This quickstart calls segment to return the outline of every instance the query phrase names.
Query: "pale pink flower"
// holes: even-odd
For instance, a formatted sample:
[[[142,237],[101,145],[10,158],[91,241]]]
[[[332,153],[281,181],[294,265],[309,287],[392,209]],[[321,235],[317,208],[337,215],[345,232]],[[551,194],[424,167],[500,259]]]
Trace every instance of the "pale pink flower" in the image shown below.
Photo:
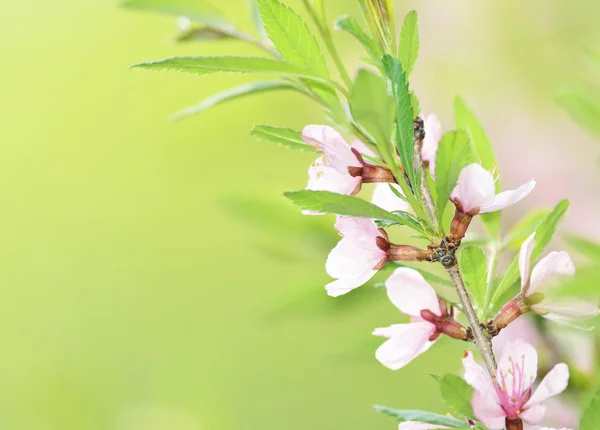
[[[352,148],[337,131],[330,127],[315,125],[309,125],[302,131],[302,138],[305,142],[314,146],[316,150],[325,153],[313,163],[309,169],[309,181],[306,189],[317,191],[328,191],[336,193],[349,195],[356,194],[360,189],[362,181],[361,176],[351,176],[348,171],[349,167],[361,168],[364,164],[357,153],[353,152]]]
[[[432,113],[426,116],[421,112],[420,117],[423,118],[425,135],[421,152],[423,161],[429,164],[430,175],[435,179],[435,167],[436,155],[442,136],[442,129],[441,124],[437,116]]]
[[[500,210],[518,202],[529,194],[535,186],[535,181],[532,180],[522,185],[516,189],[502,192],[496,195],[493,175],[482,167],[480,164],[474,163],[468,165],[462,169],[459,175],[458,183],[451,194],[450,198],[461,212],[465,214],[472,215],[488,213]]]
[[[326,272],[337,280],[326,285],[327,294],[334,297],[342,295],[362,285],[377,273],[376,266],[386,259],[387,253],[378,247],[377,242],[378,237],[384,238],[373,221],[365,218],[338,216],[336,222],[335,227],[343,237],[329,255],[326,264]]]
[[[470,351],[463,360],[465,371],[464,377],[467,383],[475,389],[471,404],[476,418],[491,430],[497,430],[504,429],[506,419],[520,419],[527,424],[534,425],[540,424],[545,414],[545,407],[540,404],[545,400],[559,394],[568,386],[569,372],[567,365],[563,363],[557,364],[544,378],[535,391],[531,389],[536,378],[538,359],[536,350],[530,345],[520,339],[506,345],[499,361],[497,373],[494,379],[490,377],[489,373],[474,360]]]
[[[438,298],[434,290],[417,270],[407,268],[397,268],[386,282],[387,294],[392,303],[403,313],[411,317],[412,322],[405,324],[397,324],[384,328],[377,328],[372,334],[388,338],[376,351],[376,358],[387,367],[393,370],[402,368],[416,357],[428,350],[442,333],[458,338],[464,339],[467,331],[453,319],[452,313],[448,311],[446,303]]]
[[[425,430],[444,429],[451,428],[449,427],[443,426],[413,421],[407,421],[399,424],[398,430]]]
[[[548,319],[567,324],[572,318],[590,318],[599,314],[598,302],[593,300],[571,299],[554,299],[547,297],[547,289],[558,276],[572,276],[575,272],[575,267],[567,252],[563,251],[550,253],[539,261],[530,273],[531,256],[535,246],[535,233],[526,239],[520,249],[519,264],[521,279],[521,294],[525,300],[530,299],[529,308],[533,311]]]
[[[513,321],[506,327],[501,330],[499,334],[492,339],[492,343],[495,355],[500,356],[506,345],[518,339],[522,340],[536,348],[544,343],[543,339],[533,320],[525,315]]]
[[[389,212],[396,211],[407,211],[410,207],[408,203],[397,196],[390,188],[391,185],[397,192],[403,195],[402,191],[399,185],[395,184],[381,183],[375,184],[375,186],[371,202],[376,205]]]

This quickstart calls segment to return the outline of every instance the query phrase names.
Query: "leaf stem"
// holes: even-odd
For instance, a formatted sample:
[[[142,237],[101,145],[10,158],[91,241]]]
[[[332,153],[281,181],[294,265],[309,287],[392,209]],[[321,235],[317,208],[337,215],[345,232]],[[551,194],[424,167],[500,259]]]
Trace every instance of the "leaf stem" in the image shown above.
[[[458,265],[456,258],[454,258],[453,263],[445,267],[457,292],[474,337],[475,344],[479,351],[482,357],[486,367],[490,375],[494,376],[496,372],[497,366],[492,349],[491,340],[484,334],[476,315],[465,287]]]
[[[352,89],[352,80],[347,72],[339,54],[333,42],[331,32],[325,21],[325,17],[319,18],[312,6],[310,5],[309,0],[303,0],[303,4],[311,16],[316,25],[323,40],[338,70],[339,74],[347,89]]]

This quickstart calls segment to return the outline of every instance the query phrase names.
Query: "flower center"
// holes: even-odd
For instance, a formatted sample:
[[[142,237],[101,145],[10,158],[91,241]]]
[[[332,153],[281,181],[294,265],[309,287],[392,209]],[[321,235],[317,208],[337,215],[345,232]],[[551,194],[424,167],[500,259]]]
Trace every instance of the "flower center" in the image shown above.
[[[516,419],[523,411],[523,406],[531,396],[531,386],[533,382],[533,376],[527,377],[524,372],[525,362],[525,355],[522,355],[520,362],[515,362],[512,356],[508,358],[511,367],[498,370],[498,377],[494,378],[496,383],[495,388],[501,406],[510,419]]]

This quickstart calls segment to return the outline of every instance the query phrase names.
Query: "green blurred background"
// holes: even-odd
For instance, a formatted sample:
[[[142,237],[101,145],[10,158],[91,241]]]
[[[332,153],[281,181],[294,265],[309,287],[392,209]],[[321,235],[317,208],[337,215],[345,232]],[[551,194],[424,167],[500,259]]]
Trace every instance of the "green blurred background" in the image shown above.
[[[383,292],[365,289],[335,300],[325,296],[324,260],[336,240],[331,217],[303,217],[281,197],[282,191],[304,188],[311,156],[253,141],[248,133],[256,122],[297,128],[324,120],[319,108],[293,93],[265,95],[222,106],[175,126],[167,122],[168,115],[217,91],[250,79],[238,76],[205,77],[129,70],[131,64],[173,55],[247,53],[254,49],[231,41],[177,46],[168,39],[175,29],[173,19],[118,9],[113,1],[26,0],[5,3],[0,19],[2,35],[0,158],[1,231],[0,266],[0,429],[33,430],[368,429],[394,429],[394,422],[371,411],[372,403],[445,412],[438,399],[436,382],[427,374],[458,370],[464,345],[444,340],[411,365],[397,372],[388,371],[373,358],[380,340],[371,336],[371,329],[400,321]],[[571,79],[588,77],[578,55],[581,46],[600,47],[599,2],[547,0],[492,2],[426,0],[396,3],[399,15],[415,7],[420,15],[422,44],[413,84],[425,110],[438,112],[446,129],[452,128],[452,97],[460,93],[477,113],[495,143],[506,187],[536,177],[539,186],[530,199],[506,213],[507,224],[536,205],[551,205],[565,196],[574,202],[565,227],[600,235],[597,214],[598,158],[600,148],[553,103],[557,91]],[[252,29],[244,0],[214,1],[244,29]],[[336,35],[351,70],[356,70],[360,49],[347,35]],[[353,1],[326,0],[330,17],[357,11]],[[298,0],[287,3],[300,11]]]

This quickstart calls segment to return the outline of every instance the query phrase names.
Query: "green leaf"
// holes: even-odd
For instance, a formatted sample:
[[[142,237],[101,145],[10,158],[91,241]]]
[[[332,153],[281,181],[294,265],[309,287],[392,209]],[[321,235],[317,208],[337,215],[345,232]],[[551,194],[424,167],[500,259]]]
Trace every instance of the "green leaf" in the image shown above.
[[[596,393],[596,394],[591,403],[587,409],[584,413],[581,419],[579,429],[582,430],[596,430],[600,428],[600,391]]]
[[[473,161],[473,154],[468,135],[464,131],[461,130],[457,131],[450,131],[443,136],[438,147],[436,159],[436,183],[437,199],[436,208],[439,221],[441,226],[445,208],[449,202],[449,197],[457,183],[460,172],[462,168]]]
[[[286,192],[284,195],[303,210],[308,210],[326,213],[375,219],[381,220],[385,220],[408,226],[415,229],[420,233],[424,233],[420,226],[408,225],[406,219],[393,213],[387,211],[369,202],[354,196],[344,195],[323,191],[300,190],[302,191]]]
[[[568,112],[572,119],[576,122],[589,133],[596,138],[600,138],[600,101],[592,97],[588,94],[577,92],[563,94],[557,97],[556,100],[559,105]]]
[[[311,145],[307,144],[302,140],[300,131],[287,128],[274,127],[265,125],[256,125],[250,134],[259,140],[276,144],[284,147],[288,149],[296,150],[304,152],[309,152],[316,153],[315,148]]]
[[[418,54],[419,48],[418,19],[417,12],[413,10],[406,15],[400,34],[399,55],[399,59],[405,72],[407,77],[412,73]]]
[[[600,263],[600,244],[598,243],[582,237],[570,235],[566,237],[567,243],[582,254],[595,260]]]
[[[507,235],[505,242],[508,246],[510,248],[516,251],[519,251],[522,244],[529,236],[535,232],[539,225],[546,217],[550,213],[550,209],[537,209],[524,216],[518,223],[514,225]]]
[[[299,90],[296,86],[290,83],[279,82],[275,81],[269,81],[265,82],[256,82],[239,86],[213,95],[207,98],[198,104],[191,106],[180,111],[173,115],[172,119],[176,121],[201,113],[217,105],[246,96],[277,90]]]
[[[562,219],[566,213],[569,207],[569,201],[565,199],[560,201],[555,207],[543,220],[536,229],[535,240],[535,245],[532,254],[532,261],[536,261],[538,257],[542,254],[554,235],[558,224]],[[517,254],[514,258],[497,288],[494,292],[492,303],[494,303],[512,286],[519,280],[519,257]]]
[[[354,17],[348,16],[341,16],[334,24],[334,28],[337,30],[341,30],[346,31],[355,37],[361,44],[372,59],[376,59],[379,64],[381,56],[380,53],[379,46],[375,41],[372,36],[367,33],[358,23]]]
[[[174,37],[175,42],[180,43],[214,40],[226,40],[235,39],[235,37],[231,34],[212,27],[199,27],[190,25],[184,28],[180,28],[180,32]]]
[[[329,74],[326,62],[323,54],[316,40],[301,17],[288,7],[277,0],[258,0],[259,7],[266,32],[284,59],[291,63],[313,71],[317,75],[322,77],[329,78]]]
[[[120,4],[120,6],[128,9],[145,10],[169,15],[177,17],[184,16],[196,22],[208,25],[214,25],[227,28],[232,29],[233,25],[226,19],[220,11],[209,3],[201,0],[123,0]]]
[[[392,157],[391,137],[394,125],[395,109],[394,101],[388,94],[386,82],[378,76],[366,70],[360,70],[357,77],[350,99],[350,109],[354,119],[373,139],[377,144],[381,151]]]
[[[256,31],[260,38],[261,39],[266,39],[267,35],[261,16],[259,7],[258,6],[258,0],[248,0],[248,3],[251,17]]]
[[[454,418],[425,411],[415,410],[400,410],[378,405],[374,405],[374,409],[378,412],[394,417],[399,421],[415,421],[437,425],[446,426],[454,428],[465,428],[465,422],[459,420]]]
[[[484,304],[487,285],[487,277],[488,271],[486,257],[481,248],[470,244],[463,249],[460,259],[460,267],[463,274],[464,280],[473,296],[479,310],[482,310]],[[483,317],[482,313],[479,317]]]
[[[398,210],[390,212],[403,220],[403,222],[386,220],[378,220],[377,223],[378,226],[384,228],[395,225],[404,225],[409,226],[415,230],[420,231],[424,233],[423,229],[419,220],[412,215],[406,212]]]
[[[164,70],[171,71],[176,71],[204,75],[219,73],[260,73],[284,75],[300,77],[319,80],[329,83],[330,81],[314,74],[312,71],[292,64],[266,58],[252,57],[172,57],[165,59],[156,61],[137,64],[131,67],[160,71]]]
[[[457,96],[455,99],[455,117],[456,127],[466,131],[473,147],[476,157],[476,161],[480,161],[482,166],[489,171],[495,171],[497,164],[492,145],[479,121],[461,98]],[[487,214],[482,214],[481,219],[484,226],[490,235],[494,237],[498,236],[500,225],[500,211]],[[496,179],[496,192],[500,192],[501,186],[500,181]]]
[[[411,100],[411,104],[413,111],[413,115],[415,118],[419,116],[421,112],[420,102],[419,102],[418,98],[414,92],[415,91],[410,91]]]
[[[396,103],[396,145],[402,164],[409,179],[409,183],[413,185],[413,189],[417,190],[416,184],[418,184],[414,167],[414,136],[413,115],[411,103],[411,98],[405,73],[399,61],[391,56],[387,55],[383,57],[383,63],[387,76],[391,83]]]
[[[441,395],[444,402],[450,409],[450,412],[453,416],[465,418],[474,418],[474,414],[471,405],[471,400],[473,396],[474,389],[467,384],[462,378],[452,374],[445,374],[440,382]],[[464,426],[464,423],[460,424]]]

